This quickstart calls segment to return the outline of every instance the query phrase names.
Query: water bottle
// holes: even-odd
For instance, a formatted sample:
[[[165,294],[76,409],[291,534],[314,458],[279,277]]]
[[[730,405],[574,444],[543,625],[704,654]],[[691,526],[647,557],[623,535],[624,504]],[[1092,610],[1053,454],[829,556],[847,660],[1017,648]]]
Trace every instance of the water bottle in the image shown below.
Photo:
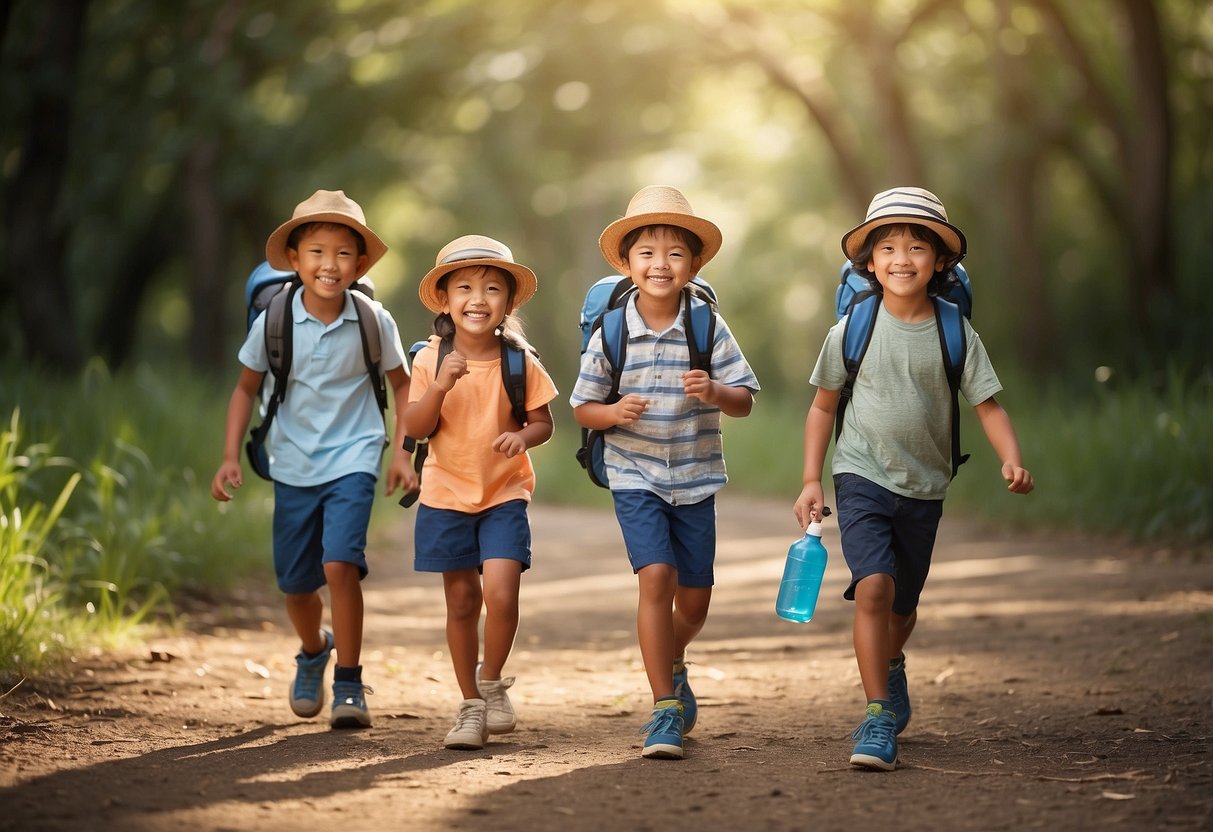
[[[782,579],[779,588],[776,604],[777,615],[788,620],[801,623],[810,622],[814,614],[827,561],[827,553],[821,541],[822,529],[821,523],[815,521],[810,523],[804,537],[794,542],[789,549]]]

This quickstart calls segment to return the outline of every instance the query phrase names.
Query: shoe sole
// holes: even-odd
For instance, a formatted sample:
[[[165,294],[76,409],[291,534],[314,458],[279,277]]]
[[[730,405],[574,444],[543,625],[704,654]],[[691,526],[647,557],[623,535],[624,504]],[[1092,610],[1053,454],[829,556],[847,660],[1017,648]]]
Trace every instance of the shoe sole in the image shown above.
[[[446,741],[444,744],[445,748],[452,750],[482,750],[486,742],[464,741]]]
[[[896,767],[896,758],[891,762],[886,761],[878,757],[871,755],[857,753],[850,756],[850,764],[854,766],[875,770],[888,771],[893,771]]]
[[[311,718],[316,716],[322,711],[324,704],[323,697],[317,702],[315,702],[315,707],[307,710],[302,709],[297,703],[311,703],[315,701],[308,699],[294,700],[290,700],[290,706],[293,713],[300,718]]]
[[[369,713],[352,710],[341,712],[334,712],[331,717],[330,723],[330,727],[334,729],[358,729],[371,727],[372,722]]]
[[[516,721],[508,724],[489,725],[488,727],[489,733],[495,735],[506,734],[514,732],[516,728]]]
[[[682,747],[669,744],[655,744],[650,746],[646,746],[641,753],[643,757],[654,759],[683,759],[684,755],[684,751]]]

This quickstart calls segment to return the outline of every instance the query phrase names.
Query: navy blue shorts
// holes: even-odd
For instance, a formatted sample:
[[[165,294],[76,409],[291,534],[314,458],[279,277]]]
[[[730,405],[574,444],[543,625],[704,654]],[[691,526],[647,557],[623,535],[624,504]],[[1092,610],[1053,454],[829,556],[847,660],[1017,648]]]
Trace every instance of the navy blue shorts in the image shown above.
[[[713,568],[716,549],[716,516],[714,496],[694,504],[673,506],[655,494],[645,490],[612,491],[616,516],[622,531],[629,559],[634,572],[653,564],[666,564],[677,568],[678,585],[689,587],[711,587],[714,582]]]
[[[468,513],[419,505],[416,517],[414,540],[414,569],[423,572],[442,572],[481,567],[484,560],[494,558],[510,559],[521,562],[523,571],[529,569],[531,562],[531,537],[526,500],[512,500],[478,513]]]
[[[896,588],[892,611],[899,616],[907,616],[915,611],[928,575],[938,526],[942,515],[943,501],[914,499],[896,494],[856,474],[838,474],[833,479],[843,554],[853,578],[844,593],[845,600],[854,600],[856,584],[864,578],[876,574],[888,574],[894,578]]]
[[[369,521],[375,495],[376,477],[367,473],[355,473],[315,486],[294,486],[274,482],[273,543],[274,566],[279,588],[286,593],[310,593],[325,585],[324,564],[330,562],[349,562],[358,567],[363,578],[368,572],[365,551]]]

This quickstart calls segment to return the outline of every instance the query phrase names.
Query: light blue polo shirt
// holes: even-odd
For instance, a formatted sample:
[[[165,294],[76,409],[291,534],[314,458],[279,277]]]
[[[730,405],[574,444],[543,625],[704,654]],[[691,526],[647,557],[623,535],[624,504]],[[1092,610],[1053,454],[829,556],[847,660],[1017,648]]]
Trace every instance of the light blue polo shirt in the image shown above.
[[[387,435],[366,367],[354,300],[346,293],[344,312],[332,323],[326,325],[305,310],[302,289],[292,298],[293,356],[285,394],[266,441],[274,481],[293,486],[314,486],[354,473],[365,472],[377,477]],[[395,321],[381,304],[374,302],[382,349],[381,368],[385,373],[403,365],[404,353]],[[238,355],[240,363],[257,372],[269,372],[264,333],[266,315],[264,311],[254,322]]]

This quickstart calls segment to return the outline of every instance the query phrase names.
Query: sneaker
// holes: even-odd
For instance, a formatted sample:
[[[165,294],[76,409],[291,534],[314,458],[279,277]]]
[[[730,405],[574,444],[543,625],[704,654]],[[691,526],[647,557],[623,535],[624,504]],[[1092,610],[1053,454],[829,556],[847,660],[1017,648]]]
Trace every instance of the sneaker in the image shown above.
[[[674,695],[683,705],[683,734],[689,733],[695,725],[697,720],[697,703],[694,693],[689,685],[687,668],[685,660],[676,659],[674,663],[673,681],[674,685]]]
[[[324,693],[323,684],[324,676],[334,645],[334,640],[330,631],[321,630],[326,645],[319,655],[309,657],[301,650],[296,657],[297,670],[291,689],[289,699],[292,711],[299,717],[310,718],[319,714],[324,704]]]
[[[896,734],[900,735],[904,731],[911,719],[912,709],[908,691],[908,685],[905,670],[905,657],[903,653],[898,659],[890,660],[890,664],[888,676],[888,688],[890,704],[896,715]]]
[[[882,707],[879,703],[872,703],[868,705],[865,718],[852,734],[852,739],[858,739],[849,762],[856,766],[886,771],[895,770],[897,760],[896,719],[895,713]]]
[[[506,691],[515,683],[515,677],[508,677],[493,681],[480,680],[480,664],[476,669],[476,682],[478,691],[485,702],[487,710],[486,722],[489,734],[504,734],[514,731],[517,723],[516,715]]]
[[[333,692],[333,702],[331,712],[330,727],[334,729],[362,728],[371,727],[371,719],[364,694],[373,694],[373,688],[360,682],[335,681],[332,686]]]
[[[483,748],[489,737],[489,731],[486,721],[486,702],[482,699],[466,699],[461,702],[455,725],[445,737],[445,747],[449,749],[478,750]]]
[[[653,709],[650,720],[640,729],[641,733],[648,732],[643,747],[642,756],[650,758],[669,759],[683,759],[683,724],[682,705],[678,700],[666,699],[658,702]]]

